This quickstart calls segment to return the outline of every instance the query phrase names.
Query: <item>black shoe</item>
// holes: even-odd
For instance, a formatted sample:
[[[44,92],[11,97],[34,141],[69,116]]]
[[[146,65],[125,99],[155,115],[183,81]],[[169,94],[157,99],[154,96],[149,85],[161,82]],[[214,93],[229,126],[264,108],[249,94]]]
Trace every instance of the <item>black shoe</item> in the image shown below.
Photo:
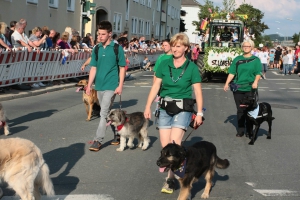
[[[236,137],[243,137],[244,135],[244,133],[238,133],[237,132]]]
[[[101,143],[97,141],[94,141],[92,145],[90,146],[89,150],[92,151],[96,151],[96,152],[100,150],[101,146]]]

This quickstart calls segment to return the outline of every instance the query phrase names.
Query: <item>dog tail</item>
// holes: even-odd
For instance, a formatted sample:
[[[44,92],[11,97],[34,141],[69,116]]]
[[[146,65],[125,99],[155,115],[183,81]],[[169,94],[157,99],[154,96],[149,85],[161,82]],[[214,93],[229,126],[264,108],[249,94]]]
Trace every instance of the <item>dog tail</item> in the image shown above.
[[[55,194],[53,185],[51,180],[49,176],[49,170],[48,166],[45,162],[44,160],[43,166],[42,164],[41,168],[39,176],[40,174],[40,179],[41,183],[40,181],[44,194],[45,193],[49,196],[54,196]]]
[[[230,164],[228,160],[226,159],[221,159],[217,156],[216,155],[217,160],[216,165],[217,168],[222,169],[226,169]]]

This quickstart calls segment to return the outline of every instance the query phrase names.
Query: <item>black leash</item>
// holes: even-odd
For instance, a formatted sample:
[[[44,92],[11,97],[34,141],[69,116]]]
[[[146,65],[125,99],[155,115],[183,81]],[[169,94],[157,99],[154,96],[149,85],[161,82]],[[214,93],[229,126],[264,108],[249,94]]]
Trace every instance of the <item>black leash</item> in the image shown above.
[[[187,142],[186,141],[193,131],[197,129],[192,129],[184,141],[181,142],[181,146],[182,145],[185,143],[183,142]]]

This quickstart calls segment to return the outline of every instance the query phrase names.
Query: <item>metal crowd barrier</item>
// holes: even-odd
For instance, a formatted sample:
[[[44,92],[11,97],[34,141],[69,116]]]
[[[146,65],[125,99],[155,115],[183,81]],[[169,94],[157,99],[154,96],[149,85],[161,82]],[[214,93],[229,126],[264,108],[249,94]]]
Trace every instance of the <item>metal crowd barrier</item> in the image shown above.
[[[79,51],[79,52],[73,54],[69,54],[65,63],[62,65],[62,59],[63,57],[61,51],[40,51],[39,55],[36,51],[30,52],[29,53],[26,49],[21,51],[15,51],[11,52],[5,51],[0,51],[0,87],[3,87],[17,84],[26,83],[38,82],[43,81],[50,81],[63,79],[83,76],[87,76],[90,70],[90,66],[87,66],[83,72],[80,68],[83,64],[90,56],[90,52]],[[126,52],[126,55],[130,62],[128,67],[129,69],[143,66],[142,63],[146,55],[150,61],[153,65],[158,57],[162,52],[158,52],[149,54],[141,53],[132,53]]]

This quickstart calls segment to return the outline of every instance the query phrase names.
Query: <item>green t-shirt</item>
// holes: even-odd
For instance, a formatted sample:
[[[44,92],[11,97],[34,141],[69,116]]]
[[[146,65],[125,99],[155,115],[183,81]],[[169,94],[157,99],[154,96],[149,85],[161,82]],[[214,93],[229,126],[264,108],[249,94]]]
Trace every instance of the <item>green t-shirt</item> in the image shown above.
[[[94,48],[92,52],[90,66],[95,67],[96,67],[95,86],[95,90],[101,91],[108,90],[113,90],[113,91],[118,87],[119,83],[119,66],[122,67],[126,66],[126,63],[123,49],[121,45],[119,45],[118,54],[119,63],[117,63],[116,59],[116,55],[114,51],[114,44],[115,44],[112,40],[111,43],[104,48],[103,47],[102,43],[98,44],[99,46],[98,55],[98,59],[96,62],[95,57]]]
[[[252,85],[254,81],[256,76],[261,74],[262,66],[261,62],[259,58],[255,56],[252,56],[246,59],[243,55],[239,55],[234,59],[229,68],[228,73],[231,74],[235,75],[234,82],[235,83],[239,85],[241,87],[237,90],[239,91],[251,91]],[[244,60],[248,60],[255,58],[254,60],[247,63],[238,64],[237,75],[236,74],[236,65],[237,61]]]
[[[162,61],[157,70],[155,74],[157,78],[161,78],[162,80],[162,85],[161,89],[160,94],[163,98],[167,96],[175,99],[192,98],[192,91],[193,93],[192,86],[193,84],[201,82],[201,78],[200,73],[196,64],[192,62],[190,62],[187,58],[184,64],[178,68],[175,68],[174,64],[173,63],[173,57],[168,58],[170,59],[164,60]],[[184,68],[189,61],[189,64],[181,79],[180,79],[176,82],[172,81],[174,80],[176,81],[182,72]],[[173,80],[172,80],[170,72],[170,68],[171,69]]]
[[[163,60],[166,60],[173,56],[172,54],[161,54],[157,59],[155,63],[155,65],[153,69],[154,72],[156,72],[158,68],[158,67]]]

